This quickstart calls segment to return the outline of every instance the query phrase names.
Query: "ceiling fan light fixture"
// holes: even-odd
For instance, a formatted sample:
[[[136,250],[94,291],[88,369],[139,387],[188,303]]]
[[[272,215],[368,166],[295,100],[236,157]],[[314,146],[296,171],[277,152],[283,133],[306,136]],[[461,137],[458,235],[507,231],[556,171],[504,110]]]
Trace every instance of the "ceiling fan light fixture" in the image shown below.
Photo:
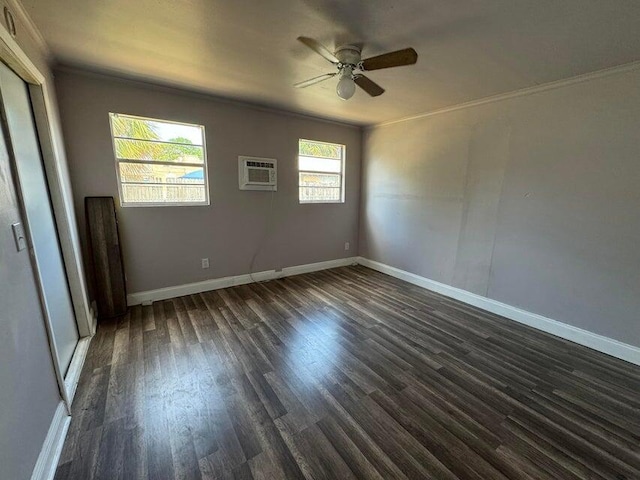
[[[355,93],[356,85],[354,81],[350,72],[347,74],[343,74],[338,82],[336,89],[337,94],[341,99],[346,100],[350,99]]]
[[[416,64],[418,57],[417,53],[412,47],[383,54],[373,57],[362,59],[360,46],[350,45],[341,45],[333,53],[319,42],[311,38],[300,36],[298,40],[331,63],[338,70],[333,72],[322,75],[294,84],[295,88],[304,88],[324,81],[335,76],[340,76],[336,89],[337,95],[344,100],[349,100],[355,93],[356,85],[373,98],[381,95],[386,91],[362,72]]]

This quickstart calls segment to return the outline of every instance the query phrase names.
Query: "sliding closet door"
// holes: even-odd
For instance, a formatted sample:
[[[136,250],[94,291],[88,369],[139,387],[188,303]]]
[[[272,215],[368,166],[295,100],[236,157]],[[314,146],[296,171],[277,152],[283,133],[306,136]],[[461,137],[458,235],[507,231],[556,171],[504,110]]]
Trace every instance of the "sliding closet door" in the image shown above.
[[[25,207],[26,219],[33,243],[40,283],[47,315],[51,325],[61,372],[65,375],[79,338],[55,223],[31,107],[27,86],[17,75],[4,65],[0,63],[0,94],[2,98],[3,115],[9,135],[6,141],[8,149],[13,154],[18,176],[18,189]]]
[[[23,225],[23,220],[18,204],[9,156],[5,145],[3,132],[0,128],[0,479],[26,479],[30,477],[48,430],[55,409],[61,400],[50,353],[39,294],[33,272],[28,249],[25,242],[16,243],[12,225]]]

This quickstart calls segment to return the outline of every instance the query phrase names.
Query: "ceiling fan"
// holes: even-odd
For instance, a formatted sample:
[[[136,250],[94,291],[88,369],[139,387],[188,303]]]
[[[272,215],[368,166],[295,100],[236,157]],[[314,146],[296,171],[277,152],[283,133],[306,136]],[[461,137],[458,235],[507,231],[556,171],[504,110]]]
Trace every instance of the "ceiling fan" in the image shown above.
[[[335,76],[340,75],[336,90],[338,96],[346,101],[354,95],[356,84],[371,96],[375,97],[384,93],[384,89],[360,72],[407,65],[416,64],[418,56],[414,48],[408,48],[361,60],[361,48],[351,45],[342,45],[333,53],[320,43],[312,38],[300,36],[298,40],[330,62],[337,68],[337,72],[328,73],[293,85],[297,88],[304,88],[326,80]]]

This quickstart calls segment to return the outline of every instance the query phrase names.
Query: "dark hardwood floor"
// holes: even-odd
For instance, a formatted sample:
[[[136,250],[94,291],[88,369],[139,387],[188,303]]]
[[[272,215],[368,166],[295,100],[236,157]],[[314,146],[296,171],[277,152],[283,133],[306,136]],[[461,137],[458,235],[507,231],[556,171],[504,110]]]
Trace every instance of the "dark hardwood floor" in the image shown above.
[[[358,265],[178,298],[134,308],[118,322],[102,323],[92,342],[75,399],[71,424],[55,479],[311,479],[601,479],[640,479],[640,368],[443,297]]]

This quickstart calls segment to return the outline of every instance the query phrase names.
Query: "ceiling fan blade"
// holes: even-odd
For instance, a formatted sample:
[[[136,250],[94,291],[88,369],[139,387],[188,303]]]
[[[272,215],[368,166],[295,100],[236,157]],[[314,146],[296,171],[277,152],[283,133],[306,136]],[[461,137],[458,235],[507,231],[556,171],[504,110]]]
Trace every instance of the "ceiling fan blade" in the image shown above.
[[[408,48],[384,54],[366,59],[361,62],[362,69],[366,71],[415,64],[417,61],[418,56],[416,51],[412,48]]]
[[[329,73],[316,77],[294,84],[294,87],[299,88],[304,88],[310,86],[328,79],[333,77],[337,75],[337,73]]]
[[[363,75],[358,75],[354,77],[354,82],[367,93],[371,96],[374,97],[381,95],[385,90],[377,84],[367,77]]]
[[[300,36],[297,39],[311,49],[323,57],[330,62],[334,64],[340,63],[339,61],[332,52],[323,45],[314,39],[307,37]]]

